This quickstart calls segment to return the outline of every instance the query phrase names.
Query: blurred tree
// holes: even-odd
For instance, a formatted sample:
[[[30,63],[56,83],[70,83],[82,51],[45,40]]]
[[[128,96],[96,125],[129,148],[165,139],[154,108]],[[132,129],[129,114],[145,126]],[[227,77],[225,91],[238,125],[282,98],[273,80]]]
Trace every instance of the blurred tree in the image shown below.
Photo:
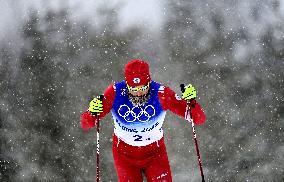
[[[7,149],[11,150],[12,146],[5,136],[7,132],[7,128],[9,127],[9,123],[6,123],[8,117],[10,113],[11,105],[11,103],[9,103],[13,90],[13,88],[11,80],[11,76],[13,73],[11,66],[9,65],[9,61],[11,61],[12,57],[13,57],[11,52],[8,47],[4,46],[3,47],[0,51],[0,91],[1,98],[0,99],[0,181],[6,182],[14,180],[14,176],[18,168],[18,165],[16,159],[11,157],[11,156],[6,155],[6,151]]]
[[[52,40],[48,37],[52,31],[49,29],[45,30],[41,29],[40,18],[35,11],[31,11],[30,19],[25,25],[23,29],[23,36],[25,40],[25,45],[20,56],[20,71],[17,76],[15,83],[16,87],[15,94],[15,106],[13,110],[14,114],[18,119],[20,123],[22,134],[18,139],[19,150],[25,154],[23,159],[19,162],[21,169],[28,168],[27,179],[39,180],[46,175],[45,168],[50,168],[53,174],[46,178],[55,179],[68,180],[70,177],[69,163],[63,161],[73,161],[69,159],[68,150],[63,150],[62,140],[68,140],[63,134],[64,127],[60,111],[62,101],[67,98],[64,94],[64,85],[69,74],[67,69],[63,64],[53,61],[59,53],[54,47],[50,46]],[[51,15],[61,20],[65,17],[60,14]],[[50,18],[48,23],[54,23]],[[53,29],[54,32],[58,30]],[[60,27],[58,23],[58,28]],[[28,161],[28,163],[23,163]]]
[[[161,39],[155,43],[159,36],[149,34],[139,26],[123,31],[117,31],[119,7],[98,9],[101,22],[95,22],[81,19],[70,18],[70,8],[56,10],[32,11],[21,32],[24,42],[20,57],[9,47],[0,50],[0,101],[1,107],[0,114],[0,181],[90,181],[95,179],[95,141],[94,130],[84,134],[80,127],[80,115],[86,108],[91,98],[102,93],[110,82],[123,79],[123,66],[130,59],[142,57],[142,52],[149,50],[160,56],[154,78],[172,86],[179,92],[179,83],[193,83],[198,91],[198,100],[204,108],[208,119],[206,125],[198,131],[201,153],[204,160],[205,176],[216,181],[244,181],[246,176],[267,181],[269,176],[262,171],[272,172],[276,181],[281,181],[283,157],[281,159],[283,148],[283,100],[283,22],[280,5],[278,0],[261,2],[247,1],[226,1],[222,2],[200,1],[167,1],[165,13],[168,16],[161,30]],[[175,179],[189,179],[187,170],[196,171],[195,155],[192,143],[190,128],[185,129],[186,124],[175,123],[172,116],[173,123],[165,123],[165,132],[171,128],[175,131],[170,133],[172,142],[168,149]],[[112,162],[111,151],[102,150],[102,181],[116,181],[116,176]],[[111,143],[112,124],[109,116],[103,124],[101,145],[110,150]],[[19,70],[10,64],[19,58]],[[187,163],[189,156],[194,162]],[[258,168],[263,164],[263,168]]]
[[[166,62],[171,64],[167,67],[182,65],[182,70],[178,71],[181,79],[179,83],[190,82],[197,86],[198,95],[207,115],[207,122],[203,130],[209,136],[202,142],[205,150],[200,149],[205,159],[204,165],[210,171],[214,171],[218,165],[218,173],[209,173],[207,178],[222,181],[227,179],[238,180],[244,179],[242,175],[237,177],[234,172],[228,173],[232,156],[249,155],[248,159],[238,160],[236,166],[237,170],[244,173],[255,168],[261,163],[272,161],[271,147],[280,140],[279,135],[281,128],[279,129],[280,116],[279,111],[283,111],[279,102],[283,102],[283,65],[283,38],[275,37],[279,31],[283,31],[283,27],[276,23],[268,23],[257,36],[249,34],[256,28],[245,22],[238,23],[238,9],[241,4],[234,1],[228,1],[216,4],[209,1],[200,3],[195,1],[170,1],[167,6],[170,13],[163,29],[164,46]],[[258,4],[252,3],[249,10],[251,13],[246,18],[256,24],[262,24],[262,12],[269,11],[278,13],[276,1]],[[249,146],[252,140],[259,140],[259,138],[266,138],[266,142],[261,144],[268,146],[261,151],[254,150],[263,154],[256,156],[241,146]],[[184,133],[184,137],[191,138],[190,133]],[[220,140],[225,132],[228,137]],[[215,174],[227,174],[222,177]],[[278,173],[276,179],[280,179],[280,173]],[[263,4],[267,4],[265,11]],[[260,49],[253,49],[254,45]],[[254,169],[253,174],[257,176]],[[231,9],[230,13],[226,12]],[[247,136],[255,136],[250,138]]]
[[[20,66],[12,85],[13,92],[8,99],[13,109],[9,114],[15,121],[11,127],[5,127],[5,136],[10,132],[16,136],[9,143],[13,148],[4,147],[3,153],[9,153],[13,156],[16,152],[23,154],[21,158],[16,157],[18,168],[14,169],[15,179],[42,181],[40,180],[65,181],[86,181],[95,176],[95,139],[92,133],[87,134],[82,132],[79,122],[78,101],[87,105],[88,101],[82,94],[90,98],[101,93],[111,82],[123,79],[122,67],[129,57],[128,52],[129,46],[139,33],[135,28],[123,33],[116,32],[117,14],[113,9],[101,9],[100,15],[108,17],[103,29],[98,28],[94,30],[88,22],[76,22],[70,19],[66,8],[58,11],[48,11],[44,16],[40,16],[37,11],[31,10],[30,16],[23,28],[22,33],[24,44],[19,58]],[[0,92],[5,91],[9,78],[8,63],[4,61],[0,71],[1,79]],[[107,161],[102,163],[101,167],[104,171],[102,178],[111,180],[117,178]],[[112,128],[110,121],[106,132],[111,136]],[[101,145],[110,144],[109,140],[103,140]],[[2,173],[9,177],[13,171]],[[7,137],[3,137],[3,144],[8,141]],[[110,151],[105,151],[107,159]],[[80,141],[84,142],[81,146]],[[79,142],[77,138],[81,138]]]

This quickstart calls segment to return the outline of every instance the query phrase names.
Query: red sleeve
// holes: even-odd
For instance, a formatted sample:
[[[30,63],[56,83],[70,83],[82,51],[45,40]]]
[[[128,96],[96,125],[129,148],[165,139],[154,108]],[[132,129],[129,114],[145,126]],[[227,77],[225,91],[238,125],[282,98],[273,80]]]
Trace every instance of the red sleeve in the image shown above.
[[[112,105],[115,98],[115,88],[114,84],[111,84],[104,92],[103,107],[103,111],[104,112],[100,113],[100,119],[101,119],[109,113],[112,108]],[[87,109],[81,116],[81,127],[85,130],[89,129],[95,126],[96,124],[96,116],[92,116],[90,112]]]
[[[164,110],[169,110],[174,113],[183,118],[186,118],[186,112],[187,102],[179,97],[175,92],[168,87],[161,86],[158,93],[159,99],[162,106]],[[192,118],[194,122],[194,124],[198,125],[203,124],[205,123],[206,117],[200,105],[196,102],[195,106],[190,108],[192,109],[191,110]]]

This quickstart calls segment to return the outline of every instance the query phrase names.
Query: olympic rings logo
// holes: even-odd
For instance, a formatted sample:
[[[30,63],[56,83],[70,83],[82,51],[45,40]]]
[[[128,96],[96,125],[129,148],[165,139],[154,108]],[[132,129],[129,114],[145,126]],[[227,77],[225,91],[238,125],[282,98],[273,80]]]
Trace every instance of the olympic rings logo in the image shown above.
[[[153,117],[155,114],[155,108],[151,105],[146,106],[144,109],[139,106],[135,106],[130,109],[127,105],[124,104],[120,106],[118,110],[118,114],[125,119],[125,121],[129,122],[133,122],[137,120],[141,122],[148,122],[152,116]]]

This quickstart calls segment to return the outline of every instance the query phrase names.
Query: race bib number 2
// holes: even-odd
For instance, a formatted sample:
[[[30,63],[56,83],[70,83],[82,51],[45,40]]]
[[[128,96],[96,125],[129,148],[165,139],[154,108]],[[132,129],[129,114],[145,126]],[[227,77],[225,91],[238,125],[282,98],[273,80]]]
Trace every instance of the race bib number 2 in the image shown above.
[[[143,141],[142,138],[142,136],[140,135],[134,135],[133,137],[135,138],[134,141]]]
[[[142,138],[144,137],[140,135],[134,135],[133,138],[134,136],[134,141],[144,141],[144,140],[148,141],[151,139],[149,138],[144,138],[146,137]]]
[[[142,137],[144,136],[142,135],[137,134],[133,136],[135,142],[136,141],[150,141],[151,139],[151,138],[146,136]],[[158,122],[150,128],[146,128],[148,129],[144,128],[144,130],[142,132],[150,131],[154,129],[152,128],[154,128],[159,124]],[[157,132],[162,133],[162,127],[160,127]],[[152,134],[154,135],[158,134],[156,133],[157,134]]]

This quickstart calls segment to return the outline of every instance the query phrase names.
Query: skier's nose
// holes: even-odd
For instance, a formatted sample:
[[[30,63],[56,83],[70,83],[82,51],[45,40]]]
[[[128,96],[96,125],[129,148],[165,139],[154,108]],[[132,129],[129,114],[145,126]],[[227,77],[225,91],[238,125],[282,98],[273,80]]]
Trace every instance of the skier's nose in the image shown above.
[[[143,92],[142,91],[138,91],[137,94],[139,96],[143,95]]]

